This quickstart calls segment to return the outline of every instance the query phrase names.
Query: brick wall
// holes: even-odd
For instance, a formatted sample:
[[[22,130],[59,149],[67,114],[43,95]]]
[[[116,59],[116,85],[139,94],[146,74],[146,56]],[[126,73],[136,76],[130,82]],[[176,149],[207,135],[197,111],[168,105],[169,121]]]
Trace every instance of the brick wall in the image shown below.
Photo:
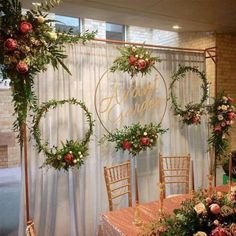
[[[5,167],[17,166],[20,162],[19,156],[18,145],[17,145],[14,132],[12,130],[12,124],[14,120],[13,113],[13,107],[11,103],[11,90],[9,89],[0,89],[0,168]]]
[[[234,104],[236,104],[236,36],[218,34],[220,35],[216,35],[216,41],[218,58],[217,67],[217,79],[216,83],[218,92],[224,91],[224,92],[235,100]],[[236,124],[234,124],[233,127],[231,134],[231,149],[236,149]]]

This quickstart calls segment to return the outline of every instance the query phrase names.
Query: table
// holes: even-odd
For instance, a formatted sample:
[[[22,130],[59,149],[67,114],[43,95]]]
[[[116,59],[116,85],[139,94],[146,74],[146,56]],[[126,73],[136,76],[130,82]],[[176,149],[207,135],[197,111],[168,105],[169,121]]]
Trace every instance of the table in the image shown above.
[[[119,210],[107,212],[101,216],[101,223],[100,227],[101,235],[106,236],[134,236],[142,234],[142,228],[138,227],[133,224],[135,209],[134,207],[129,207],[125,208]],[[156,220],[158,209],[160,209],[160,204],[159,200],[154,202],[145,203],[139,205],[140,212],[140,216],[141,220],[145,223]],[[164,199],[164,210],[167,214],[171,214],[175,208],[179,208],[182,201],[183,201],[192,196],[188,194],[183,194],[185,195],[180,195]],[[215,188],[216,191],[228,192],[228,185],[223,185],[225,186],[220,186]]]

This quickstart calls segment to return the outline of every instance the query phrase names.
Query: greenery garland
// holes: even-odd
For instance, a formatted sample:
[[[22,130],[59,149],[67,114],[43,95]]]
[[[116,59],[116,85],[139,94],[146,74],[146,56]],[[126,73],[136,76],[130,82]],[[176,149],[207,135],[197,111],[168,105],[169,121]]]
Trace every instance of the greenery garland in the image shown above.
[[[151,56],[151,52],[142,46],[143,47],[138,47],[134,45],[130,45],[132,46],[127,46],[120,48],[119,49],[121,56],[114,60],[113,64],[110,68],[111,72],[119,71],[126,72],[131,75],[132,78],[133,76],[141,73],[142,76],[148,73],[150,73],[155,64],[155,62],[160,62],[161,60],[157,57],[153,57]]]
[[[23,127],[26,122],[27,114],[28,110],[33,110],[37,103],[37,99],[33,90],[34,86],[34,79],[37,74],[47,69],[47,65],[51,64],[56,70],[60,64],[68,73],[70,73],[63,61],[67,56],[64,51],[65,47],[65,43],[85,42],[94,38],[95,32],[89,33],[87,30],[84,34],[72,35],[71,30],[64,32],[56,32],[51,24],[55,21],[47,19],[48,12],[56,5],[60,3],[60,0],[47,0],[43,3],[34,9],[28,10],[23,16],[21,2],[17,0],[0,0],[0,69],[2,72],[4,79],[10,79],[10,84],[12,88],[12,96],[14,108],[14,112],[16,116],[16,120],[13,125],[14,130],[18,133],[18,138],[22,147],[23,139]]]
[[[194,194],[193,198],[183,201],[180,209],[175,209],[173,214],[169,216],[165,216],[160,219],[160,218],[153,222],[148,224],[144,227],[143,236],[212,236],[235,236],[236,230],[236,214],[235,210],[236,204],[236,190],[234,186],[229,194],[226,194],[221,192],[217,192],[210,196],[208,195],[206,191],[200,191]]]
[[[207,100],[208,96],[208,89],[209,83],[208,83],[204,72],[199,71],[196,67],[184,66],[180,65],[179,69],[178,70],[172,77],[172,81],[170,85],[170,95],[172,103],[172,106],[174,110],[174,114],[181,117],[184,124],[190,125],[195,124],[200,124],[201,120],[201,115],[205,114],[204,113],[204,110],[203,103]],[[186,105],[184,110],[183,110],[179,104],[178,104],[176,95],[174,93],[174,86],[175,82],[179,81],[179,80],[184,78],[187,72],[190,72],[195,73],[199,76],[202,81],[201,90],[202,88],[203,94],[200,103],[195,103],[195,104],[191,102]]]
[[[48,165],[53,167],[58,170],[62,169],[67,170],[71,167],[77,166],[75,167],[79,168],[84,162],[85,158],[88,154],[88,145],[93,129],[94,122],[92,121],[91,114],[85,105],[82,101],[78,101],[74,98],[70,98],[72,99],[58,101],[54,100],[50,100],[50,101],[42,104],[37,110],[34,116],[33,121],[34,125],[32,131],[34,137],[36,141],[36,146],[39,152],[43,152],[47,158],[44,165]],[[58,105],[62,105],[66,103],[80,106],[84,110],[87,120],[89,124],[89,128],[82,141],[76,140],[77,141],[71,140],[66,140],[65,145],[62,141],[62,148],[60,149],[56,146],[49,148],[48,142],[43,144],[41,141],[41,133],[39,127],[39,123],[41,119],[51,107],[52,108],[55,109]]]
[[[124,126],[121,130],[117,129],[113,132],[106,135],[104,135],[103,140],[106,140],[110,142],[114,142],[116,146],[115,147],[116,151],[121,150],[125,151],[126,150],[133,156],[135,156],[140,153],[140,151],[148,149],[146,148],[151,148],[156,145],[158,136],[158,134],[162,134],[166,132],[168,129],[162,129],[160,124],[158,124],[152,123],[143,125],[143,127],[140,123],[136,123],[129,126]]]
[[[224,96],[224,92],[216,97],[214,103],[209,107],[210,119],[210,123],[213,129],[211,135],[212,136],[208,139],[208,143],[214,147],[216,156],[219,159],[227,154],[227,150],[229,146],[229,141],[226,136],[229,136],[229,131],[232,126],[233,122],[233,121],[236,117],[235,111],[235,107],[232,105],[233,101],[234,100],[230,97]]]

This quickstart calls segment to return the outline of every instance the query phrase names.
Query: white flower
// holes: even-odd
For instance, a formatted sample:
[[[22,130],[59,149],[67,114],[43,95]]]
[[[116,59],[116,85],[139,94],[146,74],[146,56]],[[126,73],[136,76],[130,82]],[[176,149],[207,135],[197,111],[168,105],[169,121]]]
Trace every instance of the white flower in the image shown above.
[[[57,33],[53,32],[48,32],[47,34],[50,39],[52,40],[56,40],[57,38]]]
[[[132,50],[135,51],[136,49],[135,45],[134,47],[133,45]]]
[[[81,155],[81,152],[79,150],[78,155]]]
[[[221,110],[221,106],[218,106],[217,110]]]
[[[225,96],[223,96],[222,99],[227,101],[229,99]]]
[[[46,19],[42,16],[41,16],[37,17],[37,19],[38,23],[43,24],[45,20]]]
[[[144,132],[143,135],[146,136],[147,136],[147,132]]]
[[[81,153],[80,158],[83,158],[83,155]]]
[[[77,162],[76,158],[73,162],[73,163],[77,163]]]
[[[61,160],[61,156],[58,156],[57,159],[60,160]]]
[[[227,106],[226,105],[222,105],[221,108],[223,110],[227,110]]]
[[[149,61],[148,57],[147,59],[146,57],[145,61]]]
[[[70,154],[72,154],[72,151],[69,151]]]
[[[217,117],[219,121],[223,120],[224,118],[222,115],[218,115]]]
[[[139,57],[136,53],[135,57],[138,58]]]
[[[150,139],[151,144],[153,141],[153,139]]]

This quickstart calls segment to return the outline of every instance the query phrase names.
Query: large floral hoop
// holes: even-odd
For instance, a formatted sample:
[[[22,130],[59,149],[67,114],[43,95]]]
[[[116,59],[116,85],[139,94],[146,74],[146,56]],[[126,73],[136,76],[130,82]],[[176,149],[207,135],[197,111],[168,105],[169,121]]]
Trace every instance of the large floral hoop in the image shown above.
[[[47,158],[43,166],[51,166],[58,170],[62,169],[67,170],[71,167],[75,167],[79,168],[84,162],[85,158],[88,154],[88,144],[90,140],[90,137],[93,132],[93,128],[94,122],[92,119],[91,114],[85,105],[82,101],[78,101],[74,98],[66,100],[61,100],[57,101],[55,100],[51,100],[47,102],[42,104],[37,110],[33,118],[33,123],[34,123],[32,131],[34,137],[36,142],[36,146],[39,152],[43,152]],[[80,106],[85,113],[87,121],[89,125],[89,128],[84,137],[82,141],[76,140],[66,140],[65,145],[62,141],[62,148],[60,149],[56,146],[49,148],[48,142],[42,143],[41,137],[41,133],[39,128],[39,124],[41,119],[47,112],[51,108],[55,109],[58,105],[62,105],[66,103]]]
[[[200,71],[195,67],[187,66],[180,66],[178,70],[172,77],[172,81],[170,85],[170,97],[172,102],[172,106],[174,110],[174,114],[178,116],[181,116],[182,118],[183,123],[189,125],[196,124],[200,124],[201,122],[201,115],[203,115],[205,111],[204,112],[204,108],[203,103],[207,100],[208,96],[208,88],[209,84],[207,81],[205,73]],[[178,104],[176,95],[174,93],[174,86],[177,81],[184,78],[187,72],[190,72],[195,73],[199,76],[202,81],[201,90],[202,88],[203,93],[201,98],[200,103],[195,103],[191,102],[186,105],[184,110],[179,104]]]

